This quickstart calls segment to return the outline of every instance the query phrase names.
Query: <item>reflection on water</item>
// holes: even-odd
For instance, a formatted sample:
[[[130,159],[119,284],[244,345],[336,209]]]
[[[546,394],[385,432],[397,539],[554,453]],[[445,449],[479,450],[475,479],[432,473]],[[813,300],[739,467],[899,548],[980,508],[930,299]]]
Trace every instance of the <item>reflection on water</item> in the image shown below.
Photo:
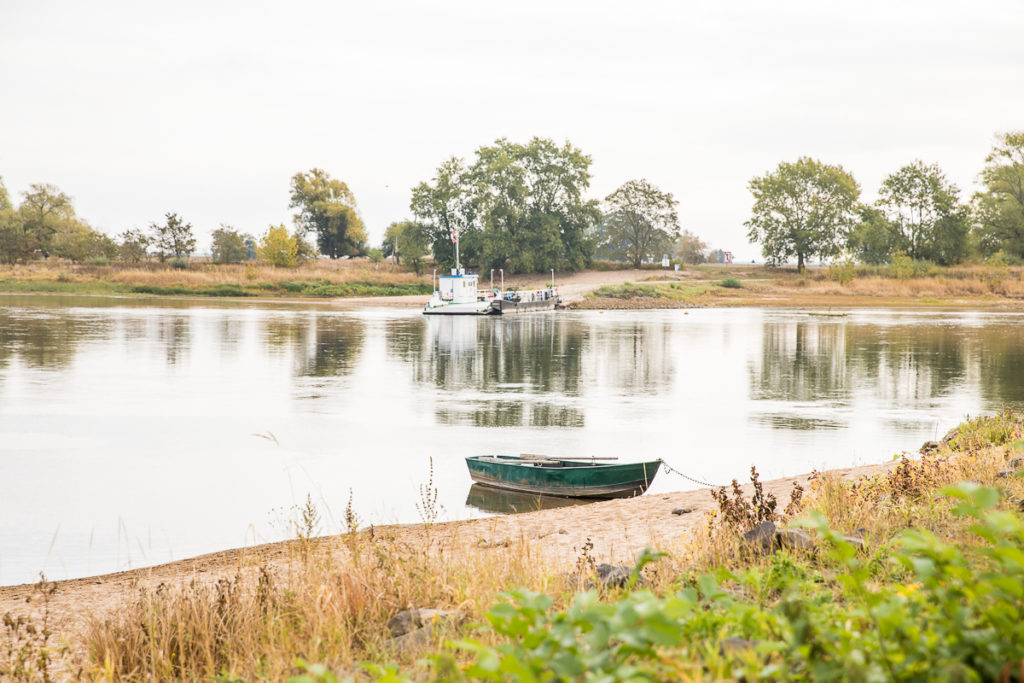
[[[588,504],[596,501],[590,500],[547,496],[499,489],[474,483],[470,488],[465,504],[470,507],[489,513],[509,514]]]
[[[57,578],[126,568],[289,535],[289,524],[275,524],[267,513],[302,503],[309,492],[332,521],[352,493],[355,506],[366,523],[419,521],[415,505],[432,463],[439,500],[448,519],[523,507],[523,501],[499,502],[470,486],[463,458],[473,454],[539,452],[571,457],[663,458],[676,470],[715,483],[744,477],[754,463],[765,479],[818,469],[881,461],[936,437],[965,416],[1024,401],[1024,340],[1021,315],[858,311],[841,318],[756,309],[628,312],[552,312],[503,318],[425,317],[414,311],[340,311],[329,305],[273,306],[234,303],[0,296],[0,584],[32,580],[41,569]],[[687,488],[689,483],[662,472],[647,495]]]

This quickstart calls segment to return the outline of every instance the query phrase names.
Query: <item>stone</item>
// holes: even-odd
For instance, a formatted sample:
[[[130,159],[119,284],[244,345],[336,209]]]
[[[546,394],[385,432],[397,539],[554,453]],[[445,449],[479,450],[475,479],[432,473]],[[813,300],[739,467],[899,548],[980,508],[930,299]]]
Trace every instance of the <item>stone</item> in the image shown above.
[[[613,565],[602,563],[597,566],[596,571],[598,582],[603,588],[625,587],[628,583],[631,572],[631,568],[620,565]]]
[[[1009,461],[1009,465],[1011,469],[1017,470],[1024,469],[1024,457],[1020,457],[1018,456]]]
[[[756,647],[757,643],[747,639],[736,637],[730,637],[722,640],[719,647],[719,651],[721,655],[740,654],[752,651]]]
[[[774,523],[766,520],[749,531],[742,533],[742,539],[749,545],[757,547],[763,551],[771,551],[774,543],[776,528]]]
[[[439,625],[456,625],[465,618],[465,614],[458,610],[418,609],[401,611],[387,622],[387,627],[392,636],[402,636],[424,627],[431,627]]]
[[[800,529],[780,529],[775,532],[775,540],[779,547],[793,549],[811,549],[815,547],[816,543],[816,539],[808,533]]]
[[[996,473],[996,478],[1009,478],[1015,475],[1015,470],[1004,469],[1006,470],[1001,470]]]
[[[671,511],[671,514],[676,515],[681,515],[691,513],[694,509],[690,507],[686,507],[684,508],[676,508]]]
[[[940,443],[935,441],[926,441],[919,450],[919,454],[926,455],[931,454],[937,452],[940,448]]]

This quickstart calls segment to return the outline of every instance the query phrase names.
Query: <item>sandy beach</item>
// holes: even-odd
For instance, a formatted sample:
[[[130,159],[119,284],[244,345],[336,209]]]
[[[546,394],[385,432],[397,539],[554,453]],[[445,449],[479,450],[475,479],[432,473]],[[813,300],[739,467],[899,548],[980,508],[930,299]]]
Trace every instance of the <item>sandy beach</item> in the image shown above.
[[[591,553],[596,561],[630,565],[644,547],[660,548],[679,547],[688,535],[703,525],[709,512],[716,506],[707,488],[702,488],[508,515],[435,524],[429,529],[420,524],[378,528],[375,532],[388,532],[408,543],[422,543],[428,534],[446,538],[450,546],[464,553],[487,553],[499,548],[524,542],[538,559],[569,570],[587,542],[594,544]],[[222,551],[152,567],[56,582],[49,606],[52,629],[68,637],[80,632],[92,617],[101,617],[144,589],[152,589],[160,585],[185,585],[192,581],[211,582],[234,575],[239,569],[260,564],[282,570],[294,557],[289,541]],[[27,615],[38,609],[38,604],[25,601],[34,594],[34,584],[0,587],[0,614]],[[808,489],[811,473],[762,482],[765,490],[775,495],[782,504],[788,501],[795,482]],[[831,473],[846,480],[890,471],[896,463],[892,462],[835,470]],[[748,497],[753,488],[748,484],[743,487]],[[337,537],[325,537],[326,542],[339,541]],[[685,514],[672,514],[680,508]],[[687,483],[677,477],[681,487]]]

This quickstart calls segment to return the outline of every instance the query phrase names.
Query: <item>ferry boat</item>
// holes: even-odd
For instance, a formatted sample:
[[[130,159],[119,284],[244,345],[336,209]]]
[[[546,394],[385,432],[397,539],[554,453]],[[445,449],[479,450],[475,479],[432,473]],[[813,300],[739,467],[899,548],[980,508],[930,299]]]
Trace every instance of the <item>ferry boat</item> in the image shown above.
[[[501,289],[479,290],[479,275],[452,268],[451,274],[437,278],[437,285],[430,299],[423,310],[423,314],[466,315],[488,315],[518,313],[548,310],[553,310],[561,300],[554,287],[532,290],[501,291]]]
[[[458,235],[453,232],[452,239],[455,244],[456,267],[451,270],[451,274],[438,277],[434,292],[423,310],[423,314],[464,315],[487,315],[528,312],[554,309],[561,301],[553,285],[554,271],[552,271],[552,286],[544,289],[530,290],[504,291],[493,288],[493,269],[492,276],[491,289],[480,291],[479,286],[479,275],[467,272],[459,265]]]

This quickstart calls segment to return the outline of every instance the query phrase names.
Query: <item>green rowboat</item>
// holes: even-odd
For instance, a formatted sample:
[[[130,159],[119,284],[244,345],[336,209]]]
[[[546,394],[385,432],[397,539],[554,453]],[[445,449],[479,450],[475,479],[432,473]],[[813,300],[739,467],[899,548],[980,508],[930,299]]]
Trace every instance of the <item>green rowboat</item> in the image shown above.
[[[485,455],[466,457],[471,479],[481,485],[510,490],[553,496],[589,498],[620,498],[640,495],[647,489],[660,467],[661,460],[622,464],[598,464],[596,459],[589,461],[536,456]]]

